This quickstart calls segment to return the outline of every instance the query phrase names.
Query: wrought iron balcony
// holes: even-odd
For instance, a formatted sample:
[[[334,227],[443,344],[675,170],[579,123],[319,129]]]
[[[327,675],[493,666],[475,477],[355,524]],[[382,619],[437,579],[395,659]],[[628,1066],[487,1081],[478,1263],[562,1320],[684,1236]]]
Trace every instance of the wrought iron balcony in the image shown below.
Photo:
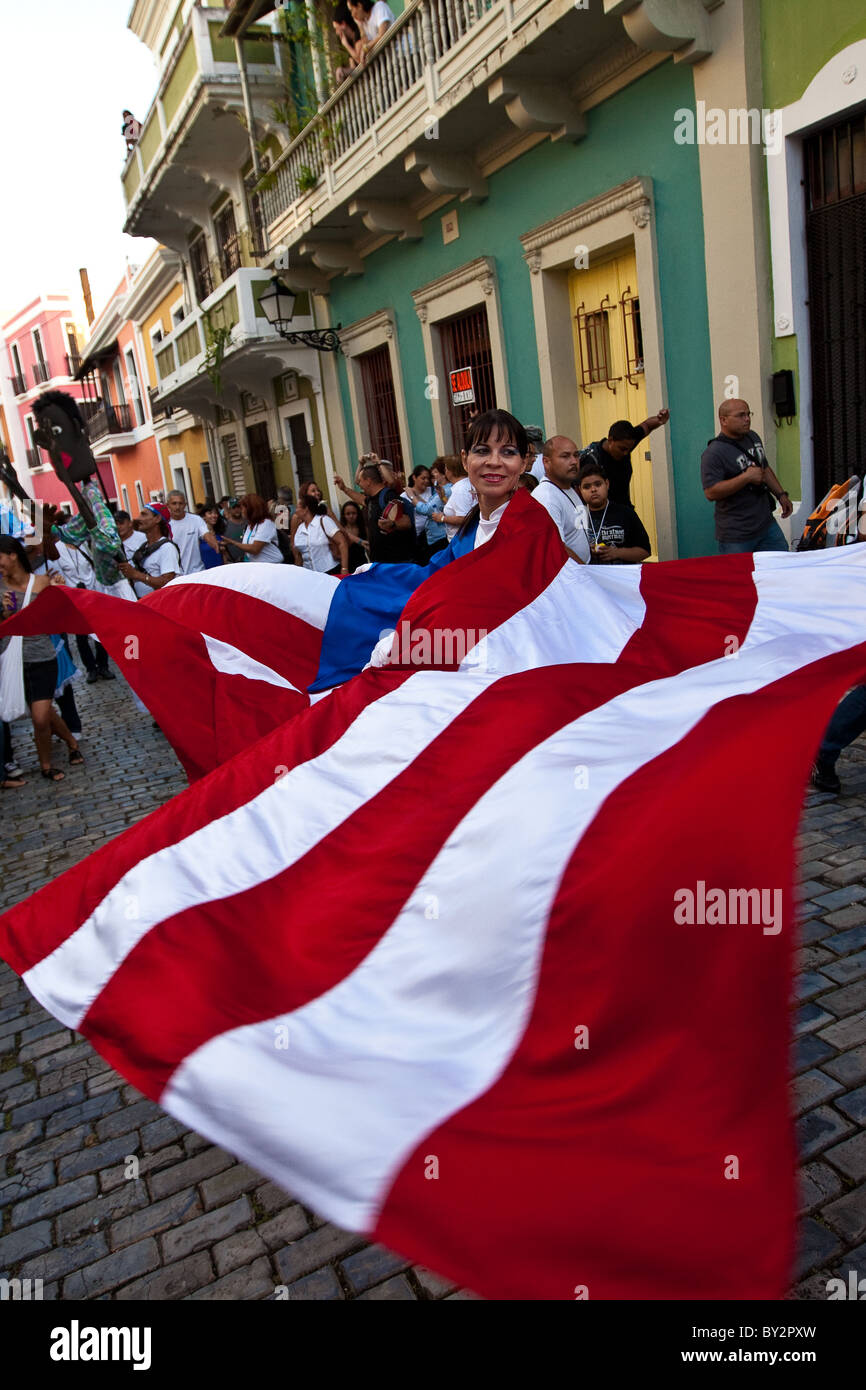
[[[44,463],[41,450],[37,447],[28,447],[26,450],[26,456],[28,468],[32,470],[43,467]]]
[[[88,433],[92,443],[106,436],[126,433],[130,432],[134,427],[130,408],[127,404],[119,405],[108,404],[103,406],[93,414],[88,423]]]
[[[150,405],[151,416],[153,421],[164,418],[170,418],[172,411],[171,407],[161,403],[159,397],[159,392],[154,388],[148,387],[148,394]]]
[[[23,394],[27,391],[26,382],[23,375],[16,374],[10,378],[15,396]]]
[[[38,385],[46,383],[51,379],[52,373],[48,364],[44,362],[38,362],[32,365],[32,370],[35,384]]]
[[[67,372],[70,377],[74,377],[82,364],[81,354],[77,353],[67,353],[66,358]]]

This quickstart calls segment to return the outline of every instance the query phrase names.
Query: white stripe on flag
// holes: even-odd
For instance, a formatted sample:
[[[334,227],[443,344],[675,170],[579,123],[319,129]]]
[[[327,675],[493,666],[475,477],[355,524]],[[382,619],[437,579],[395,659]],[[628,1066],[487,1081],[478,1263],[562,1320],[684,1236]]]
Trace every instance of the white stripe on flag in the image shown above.
[[[324,630],[333,597],[341,581],[331,576],[292,566],[263,563],[250,563],[226,566],[177,577],[162,589],[161,593],[176,593],[185,587],[196,585],[223,588],[262,600],[279,609],[290,613],[317,629]]]
[[[300,693],[297,687],[270,668],[255,660],[242,650],[202,633],[210,659],[214,668],[224,674],[242,676],[248,679],[264,681],[270,684]]]
[[[564,566],[544,593],[487,637],[487,656],[496,678],[468,663],[457,678],[454,672],[420,671],[397,689],[367,707],[334,745],[319,757],[296,767],[244,805],[137,863],[112,889],[83,924],[58,947],[24,975],[29,989],[59,1020],[75,1028],[128,953],[159,922],[182,911],[251,889],[286,869],[394,779],[499,676],[545,664],[559,664],[575,660],[575,623],[581,633],[602,617],[590,648],[614,662],[644,610],[633,603],[624,620],[594,589],[581,583],[579,567]],[[536,638],[541,630],[546,634],[543,654]]]
[[[203,1045],[179,1066],[159,1100],[165,1109],[258,1168],[327,1218],[353,1229],[371,1230],[395,1176],[425,1135],[487,1090],[504,1071],[519,1042],[532,1005],[546,923],[564,871],[577,844],[609,795],[635,771],[682,740],[713,707],[729,698],[759,690],[814,660],[866,640],[866,571],[861,563],[849,575],[810,572],[800,606],[791,610],[792,568],[784,574],[757,571],[758,607],[752,629],[736,660],[728,657],[631,689],[566,726],[519,761],[482,797],[457,827],[388,931],[354,971],[324,995],[281,1017],[227,1032]],[[826,621],[844,577],[856,586],[846,594],[847,620]],[[574,767],[589,767],[588,786],[575,790]],[[522,807],[519,852],[515,852],[515,806]],[[287,1028],[288,1049],[276,1047],[278,1026]],[[799,628],[785,632],[785,613],[794,611]],[[859,621],[851,621],[851,602],[860,607]],[[799,621],[815,630],[804,638]]]

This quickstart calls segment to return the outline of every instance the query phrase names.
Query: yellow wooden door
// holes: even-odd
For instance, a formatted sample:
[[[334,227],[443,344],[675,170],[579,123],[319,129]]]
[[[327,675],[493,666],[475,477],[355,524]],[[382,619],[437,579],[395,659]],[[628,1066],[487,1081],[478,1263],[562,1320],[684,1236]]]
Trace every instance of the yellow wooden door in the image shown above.
[[[647,409],[635,253],[631,250],[570,273],[569,284],[582,440],[583,445],[605,438],[613,421],[627,419],[636,424],[647,418]],[[657,536],[649,436],[635,447],[631,457],[633,469],[630,498],[650,537],[653,559],[657,554]]]

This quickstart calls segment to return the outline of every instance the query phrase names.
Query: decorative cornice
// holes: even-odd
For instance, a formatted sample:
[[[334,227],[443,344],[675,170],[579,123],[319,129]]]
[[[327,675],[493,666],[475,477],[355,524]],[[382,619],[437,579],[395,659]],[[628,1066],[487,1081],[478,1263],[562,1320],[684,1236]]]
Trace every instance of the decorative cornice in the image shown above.
[[[352,357],[354,344],[361,338],[371,334],[380,334],[390,340],[394,334],[394,323],[391,310],[387,309],[381,309],[347,326],[340,329],[340,341],[345,357]]]
[[[582,69],[576,81],[569,89],[571,96],[579,102],[590,96],[597,89],[623,75],[634,65],[644,60],[645,52],[628,38],[622,35],[617,42],[605,50]]]
[[[493,295],[496,284],[496,274],[495,263],[491,257],[480,257],[411,292],[416,311],[422,322],[426,321],[426,309],[430,303],[469,283],[478,282],[485,296]],[[425,312],[422,318],[422,308]]]
[[[645,228],[651,219],[652,199],[652,181],[648,178],[637,177],[599,196],[521,236],[520,240],[524,250],[524,258],[533,274],[541,269],[541,253],[546,246],[576,234],[585,227],[623,211],[629,211],[636,226]]]

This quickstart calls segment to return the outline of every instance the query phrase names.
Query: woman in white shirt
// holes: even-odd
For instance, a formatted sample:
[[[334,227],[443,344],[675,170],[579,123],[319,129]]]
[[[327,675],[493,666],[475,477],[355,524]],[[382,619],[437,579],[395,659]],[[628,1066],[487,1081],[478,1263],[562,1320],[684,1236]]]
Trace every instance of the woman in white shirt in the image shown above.
[[[359,35],[356,41],[349,25],[343,20],[335,19],[334,28],[341,42],[349,55],[349,64],[336,70],[338,82],[344,80],[351,70],[363,63],[367,55],[394,21],[394,13],[384,0],[349,0],[348,7]]]
[[[308,494],[298,500],[297,509],[298,522],[293,539],[293,547],[297,563],[316,572],[337,575],[348,575],[348,546],[346,538],[340,527],[329,517],[324,503],[319,503]],[[336,543],[340,559],[336,563],[330,544],[332,537]]]
[[[240,499],[240,506],[246,525],[242,539],[231,540],[232,547],[244,553],[244,559],[260,563],[282,563],[282,554],[278,545],[276,524],[268,517],[266,501],[256,494],[248,494]]]

